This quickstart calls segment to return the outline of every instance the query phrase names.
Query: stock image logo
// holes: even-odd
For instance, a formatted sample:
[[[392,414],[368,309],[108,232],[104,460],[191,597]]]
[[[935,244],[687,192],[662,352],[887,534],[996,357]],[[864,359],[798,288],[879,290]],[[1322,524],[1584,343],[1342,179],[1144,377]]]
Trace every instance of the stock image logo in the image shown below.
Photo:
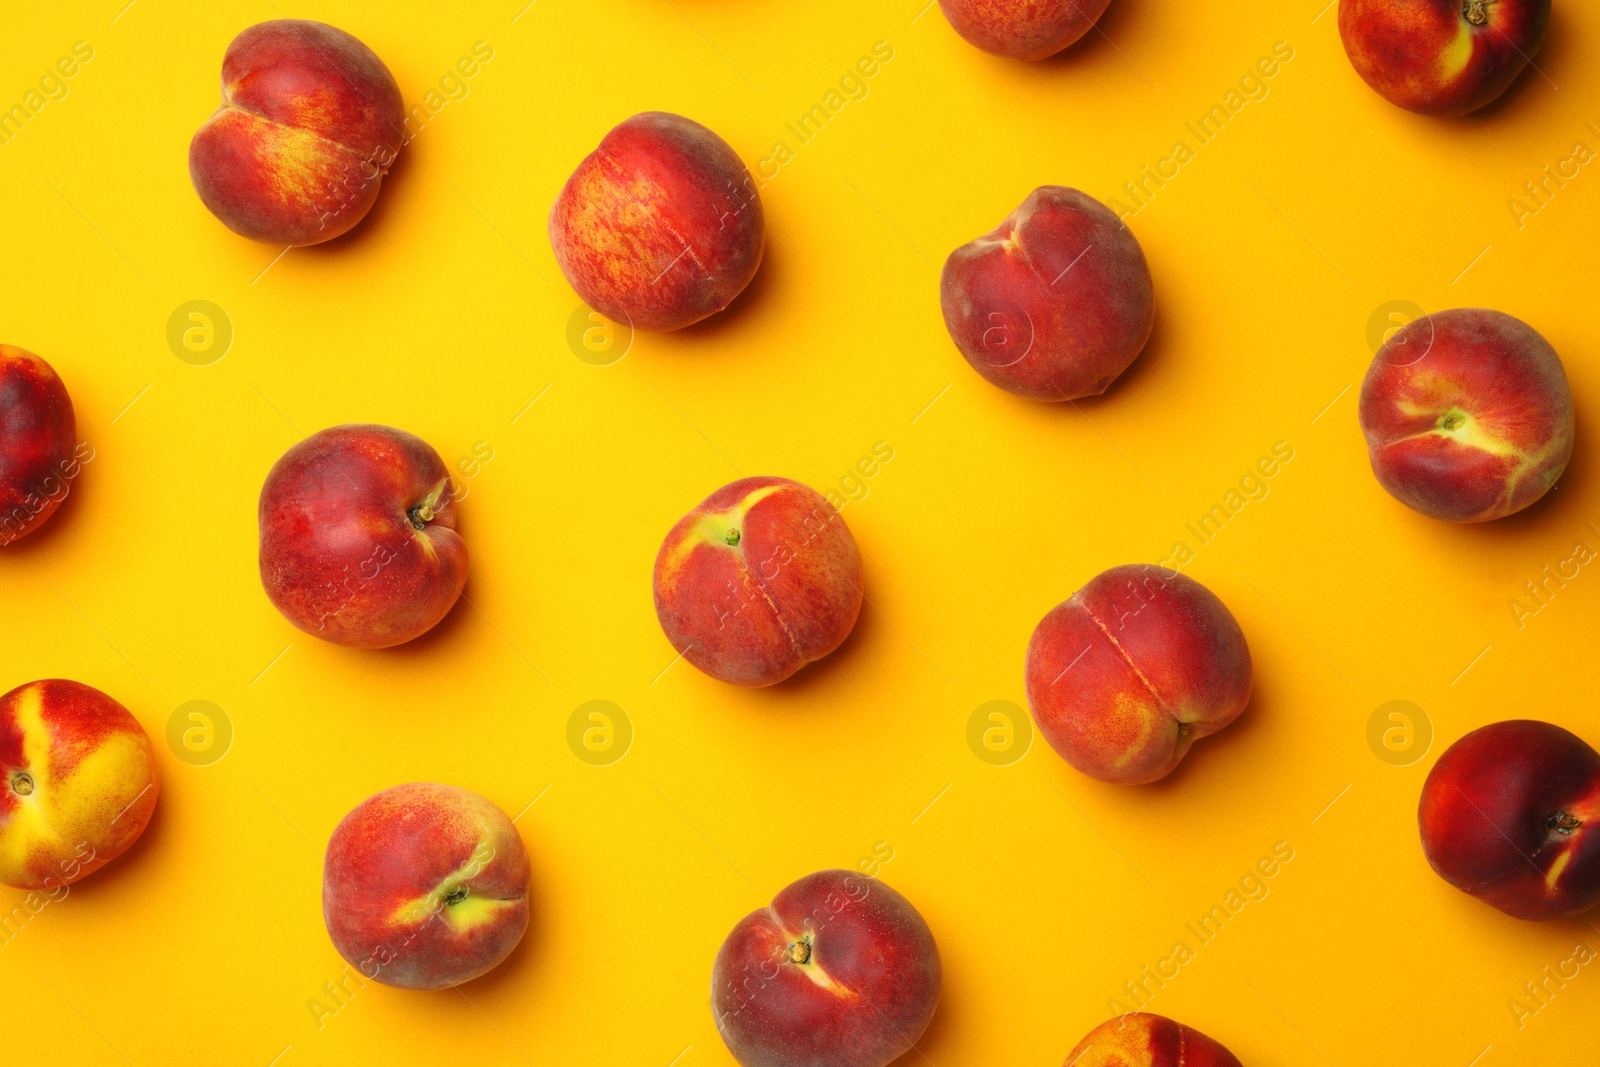
[[[1013,702],[1005,700],[991,700],[977,707],[969,717],[966,729],[967,744],[975,756],[984,762],[996,766],[1008,766],[1017,762],[1027,754],[1033,741],[1033,724],[1030,714]]]
[[[567,743],[574,755],[583,762],[596,766],[606,766],[616,763],[626,755],[633,739],[633,726],[627,713],[618,705],[610,701],[598,699],[585,702],[576,708],[568,719],[566,731]]]
[[[181,705],[173,711],[167,723],[166,736],[169,748],[178,759],[193,766],[207,766],[220,761],[230,749],[234,733],[230,717],[219,705],[205,700],[191,700]]]
[[[1426,355],[1433,343],[1432,320],[1420,305],[1406,299],[1394,299],[1378,306],[1369,317],[1366,330],[1366,340],[1370,351],[1375,355],[1388,348],[1387,363],[1398,366],[1407,366],[1419,361]],[[1420,320],[1424,324],[1413,330],[1407,328]]]
[[[194,366],[208,366],[221,360],[230,349],[234,335],[231,319],[220,306],[208,300],[191,300],[176,308],[168,320],[166,332],[168,346],[177,358]]]
[[[580,304],[569,317],[566,333],[568,346],[578,359],[593,366],[607,366],[620,361],[630,350],[634,335],[633,325],[615,322],[584,304]]]
[[[1433,726],[1427,713],[1418,705],[1410,701],[1397,699],[1385,702],[1376,708],[1367,721],[1366,732],[1368,747],[1382,761],[1393,766],[1408,766],[1422,759],[1430,749],[1433,738]]]

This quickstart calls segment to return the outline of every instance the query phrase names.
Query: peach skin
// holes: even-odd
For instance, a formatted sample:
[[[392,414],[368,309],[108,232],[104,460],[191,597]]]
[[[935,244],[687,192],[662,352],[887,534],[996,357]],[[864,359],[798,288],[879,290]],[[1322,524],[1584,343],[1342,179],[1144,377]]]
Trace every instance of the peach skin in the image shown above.
[[[1053,748],[1076,769],[1101,781],[1138,784],[1152,782],[1172,772],[1195,740],[1224,728],[1244,710],[1252,689],[1252,664],[1245,637],[1227,607],[1203,585],[1179,573],[1150,565],[1127,565],[1106,570],[1045,616],[1031,636],[1026,661],[1026,690],[1036,723]]]
[[[1055,185],[1035,189],[996,230],[953,251],[944,265],[940,285],[941,306],[947,329],[960,352],[977,372],[1002,389],[1037,401],[1065,401],[1102,393],[1140,354],[1154,326],[1153,284],[1140,243],[1109,208],[1080,191]]]
[[[1478,109],[1499,97],[1528,65],[1541,46],[1551,12],[1551,0],[1340,0],[1339,27],[1344,47],[1356,71],[1370,87],[1396,105],[1421,114],[1445,116],[1459,115]]]
[[[1497,722],[1468,733],[1444,752],[1426,778],[1419,804],[1418,819],[1424,853],[1433,869],[1450,884],[1516,918],[1542,920],[1579,915],[1600,901],[1600,753],[1573,733],[1552,724],[1528,719]]]
[[[66,495],[79,466],[75,456],[75,418],[73,406],[61,379],[46,361],[22,349],[0,343],[0,548],[31,534],[50,518]]]
[[[996,55],[1031,61],[1042,60],[1073,44],[1091,29],[1109,5],[1110,0],[940,0],[941,10],[957,33],[975,47]]]
[[[809,875],[784,888],[767,907],[749,914],[734,927],[717,954],[712,975],[711,1000],[717,1028],[732,1055],[744,1067],[883,1067],[914,1047],[937,1009],[942,983],[941,960],[930,929],[911,903],[884,883],[849,871],[829,870]]]
[[[238,35],[226,50],[222,70],[222,104],[191,140],[189,155],[190,177],[203,203],[229,228],[244,237],[281,245],[312,245],[338,237],[357,224],[374,205],[382,181],[406,140],[404,104],[388,67],[365,45],[350,34],[320,22],[280,19],[254,25]]]
[[[528,924],[529,856],[513,824],[500,808],[476,793],[446,785],[415,783],[393,787],[368,798],[346,815],[333,833],[325,858],[322,907],[329,935],[340,955],[369,979],[400,988],[441,989],[477,978],[502,962],[521,940]]]
[[[1064,1067],[1242,1067],[1237,1058],[1221,1044],[1193,1029],[1161,1016],[1147,1013],[1131,1013],[1107,1021],[1094,1029],[1069,1054]]]
[[[731,147],[708,128],[675,114],[648,112],[631,117],[612,129],[569,178],[553,206],[549,221],[549,236],[561,271],[582,300],[609,318],[640,330],[667,331],[685,327],[725,308],[752,280],[762,260],[765,233],[762,206],[750,173]]]
[[[693,666],[722,681],[745,686],[773,685],[837,648],[852,630],[862,605],[862,563],[855,540],[837,511],[819,493],[797,482],[775,477],[755,477],[739,480],[716,491],[674,525],[661,546],[654,568],[654,599],[659,620],[669,641]]]
[[[289,449],[273,466],[263,486],[258,509],[260,578],[270,601],[290,622],[310,634],[343,646],[386,648],[414,639],[441,621],[459,599],[467,578],[468,551],[457,530],[452,486],[445,463],[427,443],[404,431],[377,425],[345,425],[321,431]]]
[[[153,815],[160,792],[160,777],[151,741],[136,719],[119,703],[93,687],[66,680],[41,680],[21,686],[0,697],[0,883],[27,889],[52,889],[77,881],[121,856],[140,836]]]
[[[1459,308],[1415,320],[1397,332],[1376,355],[1363,382],[1358,413],[1376,478],[1391,495],[1413,509],[1435,518],[1464,523],[1496,519],[1525,508],[1543,496],[1561,475],[1572,453],[1575,423],[1572,397],[1562,363],[1550,345],[1528,325],[1502,312]]]

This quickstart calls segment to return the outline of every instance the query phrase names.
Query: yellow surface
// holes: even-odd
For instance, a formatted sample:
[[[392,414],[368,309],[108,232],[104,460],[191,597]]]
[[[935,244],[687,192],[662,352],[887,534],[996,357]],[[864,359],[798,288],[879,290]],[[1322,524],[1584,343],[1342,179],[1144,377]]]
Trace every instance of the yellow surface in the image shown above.
[[[1600,977],[1589,964],[1519,1024],[1507,1002],[1600,935],[1587,921],[1526,925],[1448,888],[1424,864],[1413,823],[1417,790],[1443,743],[1498,717],[1548,717],[1600,743],[1594,658],[1600,580],[1587,565],[1534,612],[1522,586],[1600,538],[1594,314],[1600,172],[1562,162],[1600,145],[1600,11],[1558,2],[1547,49],[1501,107],[1466,121],[1424,120],[1387,105],[1355,77],[1322,0],[1227,5],[1115,0],[1098,32],[1060,59],[1031,67],[979,54],[919,1],[546,0],[422,5],[338,1],[290,10],[355,32],[383,57],[414,104],[482,40],[494,57],[426,123],[359,231],[331,246],[286,254],[233,236],[190,190],[185,146],[214,107],[225,45],[275,5],[99,0],[18,8],[0,39],[0,99],[19,99],[80,40],[94,55],[0,152],[6,224],[2,339],[45,355],[68,382],[93,457],[49,530],[4,554],[4,684],[71,676],[115,694],[157,738],[166,786],[155,822],[137,849],[30,918],[0,948],[6,1064],[729,1064],[707,1006],[711,958],[730,925],[801,873],[864,864],[911,898],[935,931],[945,962],[944,1002],[913,1064],[1053,1065],[1182,939],[1194,952],[1150,1006],[1215,1035],[1251,1065],[1588,1063],[1600,1038]],[[1076,774],[1040,743],[1010,767],[981,762],[967,746],[969,717],[988,700],[1022,701],[1023,647],[1042,614],[1107,565],[1167,558],[1180,538],[1197,550],[1188,568],[1237,614],[1256,656],[1257,694],[1245,716],[1154,788],[1105,787]],[[1533,323],[1565,358],[1581,416],[1576,456],[1553,498],[1527,515],[1475,529],[1433,523],[1391,501],[1371,478],[1354,414],[1370,316],[1390,300],[1497,307]],[[433,636],[392,652],[343,650],[300,635],[272,610],[256,579],[256,496],[267,469],[303,433],[358,419],[410,429],[471,471],[460,523],[473,557],[469,598]],[[720,320],[673,336],[641,336],[609,367],[578,360],[565,339],[576,302],[545,240],[545,213],[567,174],[617,120],[654,107],[706,122],[767,176],[768,257],[752,290]],[[1130,224],[1148,253],[1159,298],[1152,346],[1107,397],[1070,408],[1018,401],[979,380],[948,342],[937,307],[937,267],[953,247],[992,228],[1038,183],[1069,183],[1108,201],[1182,141],[1190,151]],[[414,993],[349,982],[319,916],[321,849],[340,816],[372,791],[418,778],[470,786],[517,815],[534,860],[534,915],[528,940],[500,970],[458,992]],[[871,607],[840,654],[775,690],[740,692],[674,661],[651,608],[650,568],[662,535],[691,505],[738,474],[778,474],[861,496],[843,510],[864,554]],[[1420,704],[1438,735],[1427,758],[1396,768],[1368,749],[1368,717],[1393,698]],[[190,366],[167,347],[168,317],[195,298],[225,308],[236,337],[219,363]],[[233,725],[232,749],[208,767],[181,761],[163,739],[175,708],[211,700]],[[598,698],[623,708],[633,748],[610,766],[581,761],[567,743],[573,709]],[[787,129],[882,40],[894,56],[807,144]],[[1207,545],[1186,531],[1281,441],[1294,455]],[[1186,932],[1280,842],[1294,855],[1208,945]],[[1280,41],[1294,55],[1208,144],[1187,131]],[[1546,165],[1579,170],[1535,212],[1507,206]],[[868,481],[848,477],[880,441],[894,454]],[[585,719],[569,735],[604,745],[608,725]]]

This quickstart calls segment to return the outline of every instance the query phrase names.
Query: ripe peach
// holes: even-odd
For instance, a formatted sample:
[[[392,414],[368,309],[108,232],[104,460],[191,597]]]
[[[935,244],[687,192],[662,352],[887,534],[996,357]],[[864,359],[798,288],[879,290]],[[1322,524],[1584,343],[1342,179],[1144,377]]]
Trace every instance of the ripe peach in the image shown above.
[[[467,547],[457,532],[451,480],[441,457],[425,442],[406,432],[377,425],[346,425],[318,432],[289,449],[274,465],[263,486],[259,503],[260,573],[268,598],[289,621],[306,632],[343,646],[384,648],[411,640],[435,626],[459,599],[467,576]]]
[[[103,692],[72,680],[39,680],[19,687],[0,697],[0,883],[26,889],[51,889],[75,882],[120,856],[140,837],[153,814],[160,794],[160,777],[152,743],[140,724],[124,707]]]
[[[943,969],[931,931],[913,905],[886,884],[849,871],[831,870],[808,875],[783,889],[768,907],[751,913],[737,924],[718,951],[712,975],[712,1006],[718,1030],[734,1058],[744,1067],[883,1067],[915,1046],[934,1014],[940,994]]]
[[[329,935],[340,955],[368,979],[403,988],[440,989],[477,978],[502,962],[521,940],[528,922],[529,856],[513,824],[499,807],[476,793],[447,785],[413,783],[393,787],[368,798],[346,815],[332,835],[325,858],[322,907]]]
[[[1147,1013],[1131,1013],[1107,1021],[1090,1032],[1068,1056],[1065,1067],[1242,1067],[1236,1057],[1219,1043],[1193,1029],[1161,1016]]]
[[[942,11],[955,30],[972,45],[992,54],[1032,61],[1042,60],[1073,44],[1091,28],[1109,5],[1110,0],[939,0]]]
[[[1102,393],[1140,354],[1154,326],[1153,285],[1139,242],[1109,208],[1082,192],[1057,185],[1036,188],[996,230],[953,251],[944,266],[940,283],[941,306],[948,331],[963,356],[985,379],[1015,394],[1037,400],[1064,401]]]
[[[69,491],[69,482],[79,469],[75,456],[75,419],[73,406],[62,381],[46,361],[21,348],[0,344],[0,548],[28,535],[50,518]]]
[[[1150,565],[1127,565],[1106,570],[1045,616],[1029,640],[1025,674],[1028,699],[1039,729],[1057,752],[1078,770],[1102,781],[1139,784],[1160,779],[1175,768],[1194,740],[1224,728],[1242,712],[1252,690],[1252,663],[1245,637],[1227,607],[1203,585],[1179,573]]]
[[[1432,868],[1450,884],[1517,918],[1540,920],[1577,915],[1600,901],[1600,753],[1568,730],[1541,721],[1515,720],[1494,723],[1468,733],[1444,752],[1426,778],[1419,805],[1418,818],[1424,852]]]
[[[1550,15],[1552,0],[1340,0],[1339,27],[1345,49],[1358,74],[1378,93],[1403,108],[1427,115],[1460,115],[1480,108],[1503,94],[1540,48]]]
[[[1562,363],[1550,345],[1529,326],[1503,312],[1459,308],[1415,320],[1396,333],[1376,355],[1364,380],[1358,412],[1376,478],[1392,496],[1425,515],[1456,522],[1484,522],[1519,511],[1543,496],[1562,474],[1573,450],[1574,406]]]
[[[286,245],[312,245],[335,238],[356,225],[375,203],[380,185],[406,139],[404,108],[399,89],[386,66],[365,44],[343,31],[315,21],[280,19],[254,25],[238,35],[226,50],[222,70],[222,104],[191,141],[189,159],[191,179],[204,204],[230,229],[246,238]]]
[[[685,327],[725,308],[752,280],[762,260],[765,233],[762,207],[751,175],[731,147],[708,128],[678,115],[650,111],[629,118],[610,131],[567,181],[551,210],[549,236],[561,270],[577,294],[597,312],[637,329],[664,331]]]
[[[862,566],[858,548],[843,519],[826,499],[807,486],[779,477],[752,477],[723,486],[677,522],[663,542],[654,567],[654,598],[659,620],[670,642],[690,663],[711,676],[737,685],[762,686],[779,682],[840,646],[853,628],[862,604]]]

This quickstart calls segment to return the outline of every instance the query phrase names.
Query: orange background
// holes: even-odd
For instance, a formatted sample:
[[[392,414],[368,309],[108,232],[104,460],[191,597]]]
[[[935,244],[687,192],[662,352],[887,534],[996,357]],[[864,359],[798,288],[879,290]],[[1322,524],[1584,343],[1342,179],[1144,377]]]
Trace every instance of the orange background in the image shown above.
[[[1600,975],[1589,965],[1519,1026],[1507,1001],[1600,933],[1589,921],[1522,924],[1447,887],[1424,864],[1413,823],[1418,788],[1443,744],[1492,719],[1539,716],[1600,742],[1593,664],[1600,581],[1587,565],[1520,627],[1510,603],[1579,542],[1600,548],[1600,488],[1588,414],[1600,409],[1593,320],[1600,175],[1590,163],[1520,224],[1507,202],[1581,143],[1600,150],[1600,11],[1558,2],[1545,51],[1502,103],[1468,120],[1424,120],[1383,102],[1352,73],[1324,0],[1238,6],[1115,0],[1096,32],[1058,59],[1029,67],[978,53],[919,1],[544,0],[405,6],[351,0],[304,7],[100,0],[14,11],[0,45],[0,104],[23,98],[78,40],[95,54],[0,152],[7,227],[3,340],[43,354],[65,378],[94,457],[49,528],[4,554],[4,689],[38,677],[71,676],[121,699],[158,739],[166,788],[154,823],[135,851],[25,921],[0,947],[8,1063],[729,1064],[707,1005],[711,957],[732,924],[801,873],[865,863],[919,907],[942,946],[945,998],[915,1064],[1053,1064],[1279,841],[1294,857],[1149,1004],[1222,1040],[1247,1064],[1532,1064],[1591,1060],[1600,1037]],[[989,700],[1022,703],[1023,648],[1039,617],[1106,566],[1159,559],[1279,441],[1295,455],[1185,568],[1232,607],[1256,656],[1257,693],[1247,713],[1156,787],[1115,789],[1078,776],[1040,742],[1007,766],[984,763],[968,745],[968,721]],[[446,83],[367,221],[345,240],[288,253],[237,238],[207,213],[188,184],[185,146],[215,105],[222,51],[244,26],[284,14],[328,20],[372,45],[416,105],[482,40],[494,53],[472,79]],[[308,639],[273,612],[256,578],[255,498],[271,462],[303,434],[346,421],[386,422],[422,436],[463,473],[471,597],[430,637],[391,652],[354,652]],[[677,111],[713,127],[755,168],[784,140],[790,157],[765,173],[768,257],[752,289],[724,316],[678,335],[642,336],[614,363],[567,343],[577,303],[545,240],[545,213],[566,176],[614,123],[646,108]],[[1509,521],[1462,529],[1409,513],[1371,479],[1354,409],[1374,311],[1398,299],[1429,309],[1491,305],[1533,323],[1565,358],[1579,410],[1578,450],[1552,499]],[[937,267],[953,247],[995,226],[1036,184],[1066,183],[1109,201],[1182,138],[1195,153],[1129,222],[1153,266],[1159,318],[1150,348],[1107,396],[1071,406],[1029,404],[986,385],[958,357],[937,312]],[[335,1003],[323,986],[346,973],[320,921],[320,853],[339,817],[369,793],[411,779],[466,785],[514,814],[534,860],[535,917],[525,944],[494,974],[452,993],[366,987]],[[650,606],[650,570],[661,536],[691,505],[739,474],[779,474],[854,496],[843,511],[863,550],[871,605],[842,651],[788,684],[754,693],[720,685],[674,659]],[[1425,757],[1394,767],[1368,747],[1368,718],[1393,698],[1417,703],[1436,734]],[[191,366],[166,341],[173,310],[199,298],[223,308],[235,335],[220,361]],[[165,743],[170,716],[191,699],[214,702],[235,733],[222,759],[196,766]],[[621,760],[591,766],[566,741],[574,708],[612,700],[634,732]],[[881,40],[894,56],[807,144],[786,130]],[[1205,146],[1185,131],[1281,41],[1294,55]],[[879,441],[894,451],[869,480],[847,477]]]

